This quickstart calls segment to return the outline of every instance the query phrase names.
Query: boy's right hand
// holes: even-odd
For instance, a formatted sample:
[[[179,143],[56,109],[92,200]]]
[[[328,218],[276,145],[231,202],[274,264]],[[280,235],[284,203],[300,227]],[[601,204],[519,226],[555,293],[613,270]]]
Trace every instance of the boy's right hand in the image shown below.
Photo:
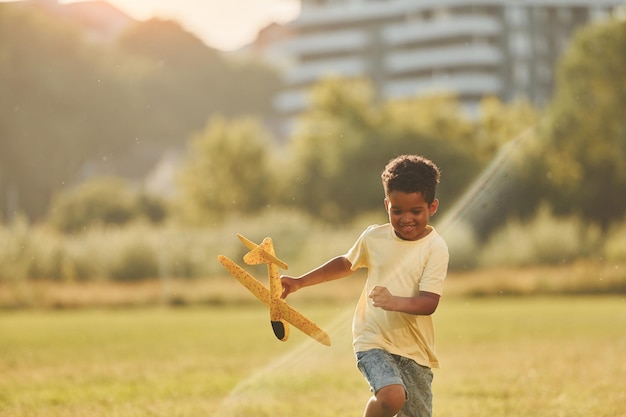
[[[296,291],[300,288],[299,284],[298,279],[297,279],[287,276],[282,275],[280,278],[283,289],[282,291],[281,298],[284,299],[290,294]]]

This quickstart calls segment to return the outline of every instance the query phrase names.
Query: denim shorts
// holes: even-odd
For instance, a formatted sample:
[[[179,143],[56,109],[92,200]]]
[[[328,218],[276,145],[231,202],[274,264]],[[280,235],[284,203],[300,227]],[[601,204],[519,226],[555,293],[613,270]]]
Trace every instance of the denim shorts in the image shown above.
[[[410,359],[389,353],[380,348],[356,353],[357,359],[357,366],[369,384],[371,391],[375,393],[385,386],[397,384],[404,386],[407,399],[402,410],[398,413],[396,417],[432,417],[432,393],[431,386],[433,378],[432,370],[428,367],[422,366]]]

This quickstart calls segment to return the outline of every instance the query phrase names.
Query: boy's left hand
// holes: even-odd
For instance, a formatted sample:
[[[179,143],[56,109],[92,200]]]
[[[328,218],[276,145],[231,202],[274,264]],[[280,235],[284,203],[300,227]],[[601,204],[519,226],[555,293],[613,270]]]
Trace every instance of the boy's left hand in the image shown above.
[[[373,306],[381,308],[385,310],[394,310],[395,298],[389,291],[386,287],[377,286],[369,293],[369,298],[371,298],[373,302]]]
[[[393,296],[386,287],[376,286],[368,295],[372,299],[374,307],[378,307],[388,311],[393,311],[417,315],[429,315],[434,313],[438,305],[440,296],[438,294],[422,291],[420,291],[418,296],[414,297]]]

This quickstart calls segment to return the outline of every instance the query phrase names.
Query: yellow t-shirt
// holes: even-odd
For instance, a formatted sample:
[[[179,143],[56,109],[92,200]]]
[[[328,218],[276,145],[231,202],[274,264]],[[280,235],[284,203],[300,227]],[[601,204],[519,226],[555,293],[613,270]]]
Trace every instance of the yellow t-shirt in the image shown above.
[[[353,323],[353,341],[355,352],[379,348],[395,354],[415,360],[420,365],[437,368],[439,364],[435,352],[435,340],[432,316],[416,315],[388,311],[373,306],[372,301],[367,296],[375,286],[386,286],[392,295],[408,297],[417,296],[420,290],[442,295],[444,282],[447,272],[449,255],[445,241],[431,226],[429,235],[415,241],[405,241],[396,236],[390,224],[371,226],[365,230],[354,245],[345,256],[352,264],[352,270],[368,268],[368,278],[356,308]]]

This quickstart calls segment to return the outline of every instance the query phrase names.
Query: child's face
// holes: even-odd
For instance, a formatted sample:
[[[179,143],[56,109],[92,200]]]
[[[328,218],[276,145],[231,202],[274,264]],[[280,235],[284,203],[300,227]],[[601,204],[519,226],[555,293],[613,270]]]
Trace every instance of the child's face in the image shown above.
[[[429,223],[430,216],[434,215],[438,207],[438,200],[435,199],[430,206],[426,202],[422,193],[408,193],[400,191],[392,191],[385,199],[385,206],[389,216],[389,220],[397,236],[404,240],[414,241],[420,239],[428,234],[427,227]]]

